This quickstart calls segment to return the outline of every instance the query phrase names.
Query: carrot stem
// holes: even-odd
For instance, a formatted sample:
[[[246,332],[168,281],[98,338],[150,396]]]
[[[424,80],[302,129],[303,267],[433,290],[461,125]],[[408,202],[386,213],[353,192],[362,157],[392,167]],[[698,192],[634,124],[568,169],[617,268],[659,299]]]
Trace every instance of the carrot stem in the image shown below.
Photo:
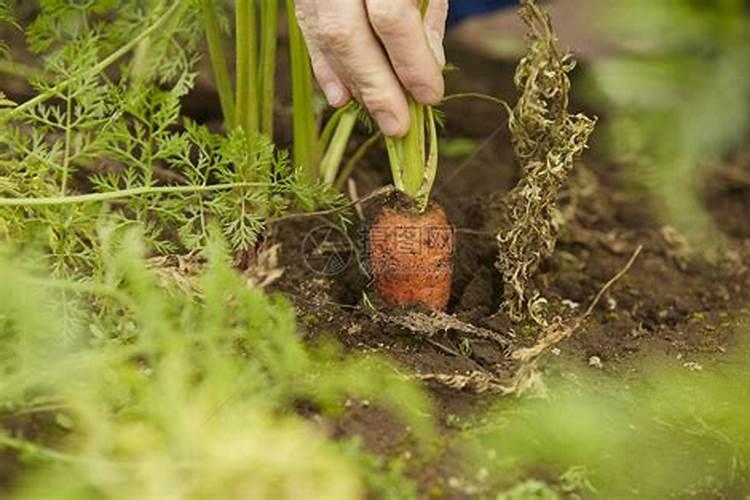
[[[235,124],[235,106],[232,86],[225,56],[226,53],[222,39],[216,12],[217,7],[214,0],[202,0],[202,15],[205,28],[210,60],[213,70],[213,75],[217,88],[221,105],[225,126],[227,129],[232,128]]]
[[[353,131],[357,118],[356,111],[349,109],[347,112],[343,113],[337,125],[334,133],[327,148],[325,149],[326,153],[321,162],[321,171],[323,175],[323,180],[326,185],[333,185],[339,172],[342,160],[348,143]]]
[[[320,154],[313,102],[313,80],[308,51],[297,22],[294,0],[286,0],[286,4],[289,28],[290,57],[293,107],[293,155],[295,165],[303,167],[309,177],[313,179],[318,177]]]
[[[428,205],[431,190],[435,179],[438,159],[437,130],[435,115],[431,107],[419,104],[413,98],[409,96],[409,107],[411,123],[410,128],[406,136],[402,138],[386,138],[386,143],[394,184],[397,189],[414,198],[420,210],[424,210]],[[423,16],[429,5],[429,0],[422,0],[419,5]]]
[[[243,128],[248,138],[248,141],[251,145],[259,130],[259,110],[257,67],[258,51],[256,6],[254,0],[236,0],[236,19],[237,83],[236,87],[237,97],[237,125]]]
[[[367,153],[380,139],[382,134],[378,132],[374,134],[361,145],[346,163],[343,169],[340,173],[334,185],[334,188],[339,191],[343,189],[345,183],[361,160]]]
[[[277,46],[278,18],[278,0],[261,0],[261,20],[260,87],[260,102],[261,110],[260,129],[261,133],[272,139],[274,130],[275,75]]]

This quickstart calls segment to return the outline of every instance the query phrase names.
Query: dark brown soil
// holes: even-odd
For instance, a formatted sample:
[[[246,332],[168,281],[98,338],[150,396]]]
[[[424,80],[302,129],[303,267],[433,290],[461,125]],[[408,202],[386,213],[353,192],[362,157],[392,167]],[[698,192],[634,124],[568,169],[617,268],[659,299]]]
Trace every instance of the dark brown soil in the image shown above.
[[[560,354],[593,369],[625,376],[637,371],[639,362],[653,353],[688,361],[718,359],[736,343],[735,324],[750,302],[750,182],[750,163],[746,154],[722,168],[731,173],[713,177],[705,191],[706,204],[726,240],[719,249],[694,249],[660,217],[644,194],[626,189],[621,179],[623,168],[607,160],[604,148],[597,144],[578,165],[578,173],[561,206],[568,221],[554,256],[545,263],[534,282],[549,302],[549,309],[569,319],[582,312],[605,283],[622,269],[639,244],[645,249],[628,274],[608,292],[591,317],[574,337],[560,346]],[[286,274],[277,287],[294,299],[310,336],[333,331],[347,348],[356,352],[379,353],[415,374],[464,374],[479,368],[509,378],[515,368],[503,348],[493,342],[467,338],[452,330],[428,340],[402,328],[373,320],[362,300],[368,289],[367,265],[361,244],[363,222],[355,223],[348,234],[332,234],[329,251],[341,268],[324,274],[305,264],[310,251],[300,246],[301,235],[329,222],[319,218],[277,226],[275,238],[283,243]],[[515,332],[517,344],[532,344],[540,331],[532,324],[514,325],[500,311],[503,284],[494,264],[498,254],[492,224],[496,201],[513,186],[519,174],[512,158],[504,113],[493,105],[471,99],[448,102],[446,137],[470,137],[484,147],[469,160],[443,158],[434,196],[445,208],[456,229],[453,287],[449,311],[466,322],[502,333]],[[340,434],[360,436],[372,451],[389,456],[402,456],[405,429],[380,409],[357,406],[337,423]],[[461,71],[450,75],[448,88],[480,92],[513,101],[512,67],[465,53],[452,53],[452,60],[461,61]],[[425,498],[466,498],[449,479],[459,473],[455,457],[448,451],[426,462],[415,456],[408,464]],[[430,388],[447,443],[455,431],[449,422],[478,414],[499,396],[484,396],[435,386]],[[388,182],[387,162],[383,152],[375,152],[363,162],[355,176],[361,195]]]

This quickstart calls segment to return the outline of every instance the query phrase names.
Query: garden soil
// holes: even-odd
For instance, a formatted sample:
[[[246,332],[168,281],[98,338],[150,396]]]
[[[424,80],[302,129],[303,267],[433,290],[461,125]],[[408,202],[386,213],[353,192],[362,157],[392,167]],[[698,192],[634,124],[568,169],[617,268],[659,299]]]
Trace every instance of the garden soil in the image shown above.
[[[541,361],[541,370],[560,358],[589,371],[627,379],[638,377],[639,367],[649,359],[671,359],[693,370],[731,353],[739,340],[738,330],[750,303],[750,154],[739,152],[705,175],[704,203],[716,225],[718,247],[694,247],[664,219],[645,192],[631,186],[625,167],[609,160],[603,142],[606,113],[587,107],[579,94],[572,107],[603,117],[591,148],[578,163],[571,185],[560,202],[566,224],[554,255],[544,263],[533,284],[547,301],[546,314],[572,321],[579,317],[607,281],[621,271],[639,246],[644,248],[633,266],[606,294],[582,327]],[[470,139],[477,146],[466,156],[442,159],[434,197],[445,208],[456,231],[453,285],[449,312],[466,325],[489,330],[509,340],[510,347],[442,324],[420,331],[389,321],[370,307],[378,302],[369,285],[365,237],[368,221],[383,202],[376,198],[362,204],[363,220],[356,218],[347,233],[335,229],[335,217],[318,217],[277,225],[269,241],[283,243],[282,262],[286,274],[275,287],[289,296],[299,309],[300,323],[312,342],[333,337],[353,353],[383,356],[396,364],[403,373],[435,379],[481,371],[509,382],[518,366],[508,355],[511,348],[534,345],[543,331],[536,323],[513,324],[502,311],[503,282],[495,266],[498,257],[496,239],[499,200],[517,183],[519,170],[512,157],[506,114],[502,108],[482,100],[460,99],[445,104],[446,124],[443,137]],[[410,446],[409,431],[392,416],[366,401],[355,401],[332,426],[334,436],[359,436],[369,450],[389,458],[411,457],[407,468],[425,497],[462,498],[459,459],[446,447],[437,459],[420,460]],[[488,94],[513,102],[516,96],[512,83],[513,66],[454,49],[449,60],[460,61],[460,71],[448,75],[449,89]],[[502,396],[427,383],[446,444],[456,431],[451,421],[475,418]],[[385,152],[375,150],[360,164],[355,175],[357,193],[366,195],[389,181]]]

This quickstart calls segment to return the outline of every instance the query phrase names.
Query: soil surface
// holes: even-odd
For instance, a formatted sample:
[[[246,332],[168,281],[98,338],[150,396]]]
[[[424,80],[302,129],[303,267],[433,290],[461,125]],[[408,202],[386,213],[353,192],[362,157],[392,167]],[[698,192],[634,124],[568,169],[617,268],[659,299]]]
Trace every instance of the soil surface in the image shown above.
[[[629,272],[608,291],[592,315],[572,338],[561,344],[554,354],[579,362],[585,368],[624,377],[636,376],[640,362],[656,354],[680,360],[687,368],[719,358],[737,343],[736,326],[750,303],[750,220],[745,216],[750,209],[750,155],[737,154],[705,186],[706,205],[723,237],[719,248],[695,248],[663,219],[644,193],[625,187],[623,167],[608,160],[605,149],[595,136],[593,147],[578,164],[575,178],[561,205],[566,224],[556,251],[535,277],[535,286],[548,301],[547,312],[569,319],[579,316],[606,282],[621,271],[638,246],[644,249]],[[445,137],[471,139],[476,145],[471,154],[458,158],[443,157],[434,197],[445,208],[456,231],[456,252],[453,259],[453,284],[449,312],[463,323],[493,331],[511,341],[510,347],[455,330],[418,332],[374,315],[366,301],[377,302],[369,285],[364,231],[380,203],[376,199],[363,205],[364,220],[356,220],[347,233],[336,229],[333,220],[318,218],[279,225],[271,239],[283,244],[282,264],[287,271],[276,287],[293,298],[309,337],[334,334],[350,351],[383,355],[412,375],[451,376],[480,371],[509,381],[517,367],[508,357],[509,348],[534,344],[542,330],[535,323],[513,324],[501,310],[504,283],[494,265],[498,257],[494,223],[499,199],[513,187],[519,173],[513,160],[505,113],[496,106],[480,100],[462,99],[447,103]],[[407,463],[425,498],[472,498],[461,486],[460,473],[451,452],[425,462],[403,450],[408,431],[383,410],[365,404],[355,405],[336,424],[339,435],[359,435],[370,450],[388,457],[413,457]],[[449,60],[461,61],[460,71],[449,75],[449,89],[493,95],[514,102],[513,66],[454,48]],[[456,431],[450,422],[478,414],[501,396],[428,383],[447,443]],[[360,196],[388,183],[387,159],[382,151],[374,151],[362,162],[354,176]]]

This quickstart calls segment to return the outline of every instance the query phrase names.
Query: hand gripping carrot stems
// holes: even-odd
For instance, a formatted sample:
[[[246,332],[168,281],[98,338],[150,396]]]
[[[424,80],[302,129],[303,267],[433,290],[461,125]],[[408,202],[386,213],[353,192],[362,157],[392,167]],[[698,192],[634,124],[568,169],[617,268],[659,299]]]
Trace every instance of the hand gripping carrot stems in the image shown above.
[[[402,138],[385,138],[393,180],[396,188],[406,195],[400,201],[383,208],[377,216],[369,232],[369,257],[376,290],[381,300],[388,306],[421,305],[437,310],[446,310],[450,297],[452,272],[451,262],[454,246],[453,230],[443,209],[429,199],[436,175],[438,164],[437,124],[434,110],[409,98],[411,125],[407,135]],[[422,1],[423,13],[430,2]]]

